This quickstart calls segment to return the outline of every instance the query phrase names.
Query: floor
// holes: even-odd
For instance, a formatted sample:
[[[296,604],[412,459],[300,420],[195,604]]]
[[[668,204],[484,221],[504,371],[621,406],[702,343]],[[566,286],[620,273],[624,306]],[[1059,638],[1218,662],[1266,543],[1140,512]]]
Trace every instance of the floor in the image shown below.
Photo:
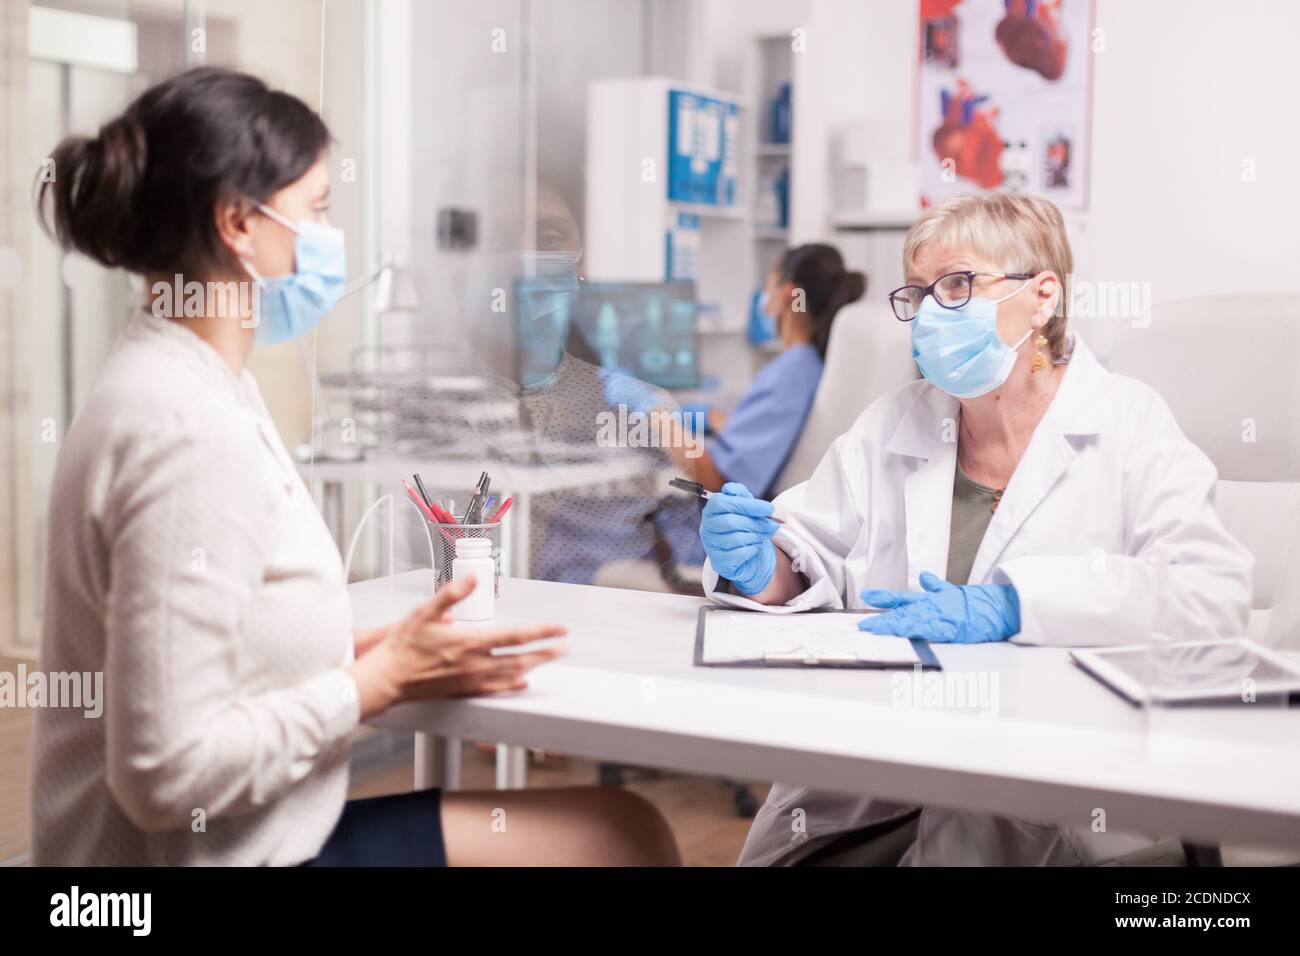
[[[632,769],[626,773],[625,785],[653,802],[667,818],[677,838],[685,863],[698,866],[729,866],[735,864],[750,822],[736,815],[732,805],[732,792],[720,780]],[[33,712],[25,708],[0,708],[0,864],[24,862],[30,850],[30,745]],[[596,765],[589,761],[549,754],[543,759],[530,761],[529,786],[550,787],[594,784],[598,773]],[[400,763],[353,780],[351,796],[369,796],[411,790],[413,773],[410,763]],[[462,777],[464,789],[491,789],[494,785],[494,751],[470,744],[464,748]],[[0,670],[15,671],[16,661],[0,657]],[[760,802],[767,788],[758,786],[750,788]]]

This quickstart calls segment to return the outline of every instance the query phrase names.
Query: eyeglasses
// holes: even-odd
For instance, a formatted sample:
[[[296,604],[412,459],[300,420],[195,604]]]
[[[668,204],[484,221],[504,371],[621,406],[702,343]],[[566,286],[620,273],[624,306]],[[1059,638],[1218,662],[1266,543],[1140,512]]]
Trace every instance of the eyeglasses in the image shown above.
[[[927,295],[933,295],[938,304],[949,309],[959,309],[968,303],[972,297],[975,276],[1001,279],[1026,280],[1034,278],[1031,274],[960,271],[942,275],[928,286],[908,285],[896,289],[888,295],[895,317],[904,322],[910,321],[916,317],[922,302]]]

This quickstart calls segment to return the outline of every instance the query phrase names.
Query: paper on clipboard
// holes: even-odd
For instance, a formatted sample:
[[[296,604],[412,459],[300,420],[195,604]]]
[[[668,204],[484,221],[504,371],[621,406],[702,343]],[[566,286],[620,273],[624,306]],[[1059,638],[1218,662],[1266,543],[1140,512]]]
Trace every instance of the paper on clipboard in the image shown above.
[[[759,660],[810,660],[905,666],[921,662],[911,642],[903,638],[865,633],[857,629],[858,616],[835,613],[813,613],[778,615],[717,609],[709,613],[707,626],[704,631],[701,663],[719,664]]]

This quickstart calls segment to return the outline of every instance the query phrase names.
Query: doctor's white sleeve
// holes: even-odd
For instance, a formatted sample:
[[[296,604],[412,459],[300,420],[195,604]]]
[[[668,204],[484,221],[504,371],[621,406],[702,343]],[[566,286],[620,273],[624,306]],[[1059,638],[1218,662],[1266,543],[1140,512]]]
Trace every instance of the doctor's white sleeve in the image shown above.
[[[805,576],[808,588],[784,605],[768,606],[728,591],[706,558],[703,582],[706,595],[719,603],[776,613],[785,613],[816,608],[844,608],[845,558],[858,538],[863,522],[864,509],[846,475],[857,475],[857,485],[865,484],[866,466],[859,460],[860,452],[857,444],[849,441],[852,431],[837,438],[808,480],[789,489],[774,500],[775,514],[785,522],[773,539],[777,547],[790,557],[795,571]]]
[[[1021,633],[1011,639],[1017,643],[1067,645],[1114,645],[1146,643],[1157,619],[1179,639],[1238,638],[1246,633],[1252,594],[1253,555],[1226,532],[1213,506],[1217,471],[1206,455],[1180,433],[1167,410],[1162,408],[1156,435],[1143,443],[1126,468],[1120,502],[1096,501],[1093,506],[1122,508],[1125,516],[1125,554],[1095,552],[1076,555],[1024,555],[997,566],[991,580],[1016,587],[1021,609]]]
[[[358,723],[359,707],[353,678],[341,667],[325,671],[291,686],[263,692],[250,692],[240,671],[243,628],[262,580],[278,519],[263,466],[247,436],[212,415],[212,421],[160,423],[153,435],[134,438],[112,482],[101,530],[110,555],[105,668],[106,782],[118,805],[137,827],[152,832],[189,827],[196,807],[212,818],[245,812],[272,802],[313,771],[319,757],[345,742]]]

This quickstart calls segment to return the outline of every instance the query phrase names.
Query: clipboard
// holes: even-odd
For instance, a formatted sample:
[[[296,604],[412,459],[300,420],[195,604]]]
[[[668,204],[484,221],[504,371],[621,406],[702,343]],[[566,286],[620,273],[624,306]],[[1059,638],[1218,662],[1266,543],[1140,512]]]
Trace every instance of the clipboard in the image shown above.
[[[802,658],[784,655],[768,655],[750,660],[708,662],[704,660],[705,634],[709,615],[716,612],[765,615],[761,612],[707,603],[699,609],[693,664],[698,667],[743,668],[794,668],[880,670],[910,670],[919,665],[922,670],[938,671],[942,668],[928,641],[922,638],[906,638],[911,644],[917,658],[916,663],[860,661],[820,657]],[[795,613],[801,616],[812,614],[846,615],[861,617],[871,612],[864,609],[850,610],[819,608]]]

